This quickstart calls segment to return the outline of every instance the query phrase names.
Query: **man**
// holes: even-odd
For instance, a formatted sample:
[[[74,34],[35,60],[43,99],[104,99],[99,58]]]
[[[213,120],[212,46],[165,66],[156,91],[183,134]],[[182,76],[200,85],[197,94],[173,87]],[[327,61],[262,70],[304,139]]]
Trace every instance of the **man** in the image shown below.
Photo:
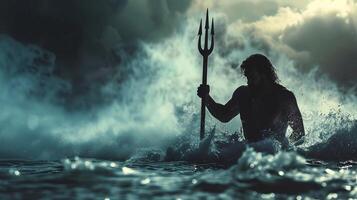
[[[209,86],[205,86],[201,85],[198,89],[197,93],[200,98],[205,97],[205,104],[211,114],[221,122],[228,122],[240,113],[241,120],[245,139],[247,143],[256,143],[269,138],[277,141],[281,144],[282,148],[287,148],[289,143],[285,135],[289,124],[293,131],[289,139],[293,143],[300,141],[305,134],[302,118],[294,94],[278,83],[278,79],[274,67],[266,56],[259,54],[254,54],[247,58],[241,65],[241,69],[247,79],[247,86],[241,86],[235,90],[230,100],[224,105],[215,102],[209,94]]]

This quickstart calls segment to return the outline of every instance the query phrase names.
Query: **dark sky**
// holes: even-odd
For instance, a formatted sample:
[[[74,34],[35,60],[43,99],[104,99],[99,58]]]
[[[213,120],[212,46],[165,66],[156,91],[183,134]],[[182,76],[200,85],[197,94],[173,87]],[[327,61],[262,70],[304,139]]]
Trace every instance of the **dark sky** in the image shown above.
[[[57,67],[54,73],[61,78],[71,81],[74,93],[81,94],[92,81],[104,82],[108,75],[113,74],[117,67],[122,61],[122,52],[129,53],[136,52],[137,42],[159,42],[174,33],[185,19],[196,17],[208,7],[224,19],[224,31],[217,29],[217,37],[225,38],[229,36],[231,40],[216,44],[228,52],[233,48],[237,48],[241,34],[269,53],[271,51],[278,52],[291,58],[302,71],[308,71],[315,66],[341,86],[350,88],[356,84],[355,78],[357,74],[357,54],[356,3],[352,1],[294,1],[272,0],[264,1],[230,0],[226,1],[172,0],[144,0],[140,1],[128,0],[30,0],[26,1],[18,0],[2,0],[0,4],[0,33],[8,35],[25,44],[34,44],[55,54]]]
[[[58,73],[62,77],[70,79],[80,79],[83,73],[90,73],[97,70],[92,68],[103,67],[120,62],[120,55],[115,55],[115,46],[120,45],[127,49],[135,48],[135,43],[141,40],[148,41],[157,40],[170,34],[174,28],[178,20],[178,16],[186,10],[190,4],[189,0],[180,1],[166,0],[152,1],[148,0],[140,1],[116,0],[105,0],[101,1],[93,0],[31,0],[27,1],[17,0],[4,0],[0,2],[0,9],[1,16],[0,21],[1,33],[6,34],[23,43],[28,44],[35,44],[54,53],[57,59],[56,61],[59,66]]]
[[[85,96],[89,93],[93,96],[97,96],[98,84],[105,84],[110,77],[117,72],[122,61],[123,53],[128,54],[135,53],[138,42],[156,42],[171,34],[178,24],[180,19],[185,18],[184,13],[191,4],[191,0],[183,0],[179,2],[172,0],[146,0],[140,1],[118,0],[43,0],[2,0],[0,4],[0,34],[5,34],[24,44],[29,44],[38,46],[53,53],[56,59],[55,75],[70,82],[73,87],[69,98]]]

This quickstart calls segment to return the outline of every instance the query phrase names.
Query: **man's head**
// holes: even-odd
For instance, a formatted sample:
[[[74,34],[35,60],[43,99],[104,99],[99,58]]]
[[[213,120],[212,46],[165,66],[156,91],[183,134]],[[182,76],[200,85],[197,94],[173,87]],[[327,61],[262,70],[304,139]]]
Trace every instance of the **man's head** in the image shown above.
[[[269,83],[276,83],[278,82],[278,78],[276,74],[274,66],[271,63],[269,59],[265,56],[261,54],[254,54],[250,56],[241,64],[241,69],[244,75],[247,77],[248,81],[248,86],[250,86],[254,87]]]

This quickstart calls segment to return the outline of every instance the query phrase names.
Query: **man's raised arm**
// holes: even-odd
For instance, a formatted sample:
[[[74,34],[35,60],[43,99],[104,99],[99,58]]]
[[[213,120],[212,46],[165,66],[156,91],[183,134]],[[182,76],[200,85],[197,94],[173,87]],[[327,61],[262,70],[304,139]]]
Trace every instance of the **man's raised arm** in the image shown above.
[[[202,98],[205,94],[206,96],[206,100],[205,104],[211,114],[217,119],[222,122],[228,122],[232,119],[237,115],[239,114],[238,97],[237,92],[234,92],[234,93],[231,99],[224,105],[215,102],[211,96],[209,94],[209,86],[202,86],[202,85],[198,88],[197,92],[198,96]]]

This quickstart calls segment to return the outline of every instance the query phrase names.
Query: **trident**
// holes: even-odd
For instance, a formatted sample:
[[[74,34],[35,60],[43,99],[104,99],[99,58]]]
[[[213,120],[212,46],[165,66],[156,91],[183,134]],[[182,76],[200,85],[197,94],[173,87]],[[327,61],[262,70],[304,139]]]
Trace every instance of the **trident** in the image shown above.
[[[198,34],[199,37],[198,42],[198,49],[200,53],[203,57],[203,68],[202,81],[202,85],[207,85],[207,74],[208,56],[212,53],[214,46],[214,28],[213,19],[212,17],[211,37],[211,44],[209,50],[208,47],[208,39],[209,21],[208,8],[206,14],[205,33],[205,37],[204,48],[202,49],[201,41],[202,29],[202,20],[201,18]],[[205,103],[205,97],[203,97],[201,101],[201,118],[200,133],[200,137],[201,141],[204,137],[205,133],[205,106],[204,101]]]

